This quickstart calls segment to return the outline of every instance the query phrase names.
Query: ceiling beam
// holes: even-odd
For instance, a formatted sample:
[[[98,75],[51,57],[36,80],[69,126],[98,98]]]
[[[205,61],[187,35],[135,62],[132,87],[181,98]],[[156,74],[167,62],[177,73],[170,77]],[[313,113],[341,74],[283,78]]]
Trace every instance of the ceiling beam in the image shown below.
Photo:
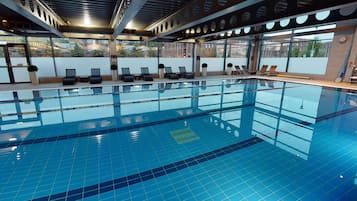
[[[148,29],[154,32],[156,36],[150,39],[159,41],[160,37],[171,35],[176,37],[180,40],[191,38],[198,38],[244,27],[263,25],[267,22],[280,20],[281,19],[295,17],[299,15],[308,14],[323,10],[334,9],[354,4],[355,0],[281,0],[249,0],[237,3],[212,14],[209,14],[195,20],[195,12],[201,13],[205,11],[205,4],[198,4],[204,6],[195,7],[195,3],[202,3],[203,0],[194,0],[193,4],[189,4],[185,7],[174,14],[157,23],[148,27]],[[189,17],[179,17],[184,16],[187,12]],[[179,24],[175,24],[178,20]]]
[[[307,15],[307,20],[303,23],[299,23],[296,17],[290,19],[289,25],[285,26],[281,26],[279,22],[274,22],[271,29],[267,29],[266,26],[258,25],[251,28],[248,32],[244,32],[242,29],[238,29],[229,33],[225,32],[221,34],[208,35],[204,37],[204,41],[209,41],[225,39],[241,37],[245,37],[254,35],[270,33],[292,30],[315,27],[319,26],[330,25],[334,23],[342,22],[346,22],[352,20],[354,21],[353,24],[356,24],[357,14],[357,10],[352,13],[348,15],[341,15],[340,9],[330,10],[330,14],[325,20],[317,20],[314,14]],[[326,33],[331,32],[331,30],[343,30],[339,28],[328,28],[330,29],[323,30],[309,31],[309,34]],[[307,34],[304,32],[302,33],[293,33],[296,35]],[[203,37],[198,37],[201,38]]]
[[[208,4],[206,0],[194,0],[173,14],[159,21],[154,23],[146,28],[146,30],[154,32],[156,36],[149,40],[155,40],[164,37],[173,33],[181,31],[206,21],[211,20],[224,15],[228,13],[243,9],[247,7],[263,1],[264,0],[232,0],[223,2],[217,1],[211,1],[213,2]]]
[[[113,34],[113,38],[115,38],[120,34],[122,33],[129,21],[133,19],[139,11],[147,1],[147,0],[134,1],[132,0],[123,0],[116,10],[115,9],[111,23],[111,26],[114,30]]]
[[[196,38],[204,37],[241,29],[246,28],[250,28],[250,31],[240,31],[239,35],[249,35],[253,32],[261,33],[265,31],[270,31],[265,28],[265,24],[268,22],[276,22],[277,25],[281,19],[292,19],[287,26],[290,28],[294,26],[301,27],[300,24],[293,21],[296,17],[304,15],[313,15],[309,17],[309,26],[316,24],[322,24],[328,21],[332,22],[335,21],[341,21],[346,18],[343,16],[338,16],[339,13],[331,15],[325,20],[312,20],[317,12],[330,10],[331,11],[349,7],[354,8],[357,4],[356,0],[318,0],[314,1],[304,0],[306,1],[297,0],[279,1],[281,0],[268,1],[266,0],[262,2],[254,4],[244,9],[235,11],[205,22],[196,25],[175,33],[175,36],[181,39]],[[286,29],[286,26],[281,26],[282,27],[277,29]],[[307,2],[303,4],[299,4],[302,2]]]
[[[32,0],[30,4],[30,0],[19,1],[21,0],[1,0],[0,3],[1,4],[16,13],[22,16],[33,23],[55,35],[60,36],[58,37],[63,37],[62,33],[58,31],[58,27],[66,24],[54,11],[40,1],[38,0]]]

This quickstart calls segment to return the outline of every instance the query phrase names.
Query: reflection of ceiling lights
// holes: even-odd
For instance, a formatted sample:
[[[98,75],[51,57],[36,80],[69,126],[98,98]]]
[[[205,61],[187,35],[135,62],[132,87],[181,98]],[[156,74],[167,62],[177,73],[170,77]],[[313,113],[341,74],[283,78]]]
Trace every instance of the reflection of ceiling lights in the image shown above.
[[[10,142],[15,141],[17,141],[17,138],[9,138],[9,140]]]
[[[95,136],[98,143],[99,144],[101,144],[102,136],[103,135],[97,135]]]
[[[134,142],[135,141],[138,139],[139,135],[139,131],[132,131],[130,132],[131,138]]]

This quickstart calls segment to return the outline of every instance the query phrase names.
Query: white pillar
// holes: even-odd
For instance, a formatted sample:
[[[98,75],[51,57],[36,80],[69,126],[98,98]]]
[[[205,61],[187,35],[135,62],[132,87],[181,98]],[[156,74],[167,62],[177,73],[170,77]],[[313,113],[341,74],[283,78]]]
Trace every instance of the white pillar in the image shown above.
[[[118,68],[117,54],[116,49],[116,41],[115,39],[111,39],[110,41],[109,39],[109,45],[110,61],[110,65],[117,65]],[[111,70],[112,78],[113,81],[117,81],[118,79],[118,71],[117,69],[115,70]]]
[[[203,77],[207,77],[207,67],[203,67],[205,68],[202,68],[202,75]]]
[[[227,75],[231,76],[232,74],[232,67],[227,67]]]
[[[35,71],[31,72],[29,72],[30,79],[32,84],[34,85],[38,85],[39,83],[39,79],[38,79]]]

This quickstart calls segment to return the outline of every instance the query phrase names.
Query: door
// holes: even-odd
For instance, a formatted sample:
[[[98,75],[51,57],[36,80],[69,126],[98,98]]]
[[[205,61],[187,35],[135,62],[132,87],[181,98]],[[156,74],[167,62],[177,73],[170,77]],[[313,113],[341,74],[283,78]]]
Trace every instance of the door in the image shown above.
[[[8,72],[8,68],[5,56],[5,48],[4,46],[0,46],[0,83],[10,83],[10,77]]]
[[[29,74],[27,70],[27,68],[30,64],[29,56],[27,46],[24,44],[7,44],[7,45],[5,49],[5,52],[7,48],[8,54],[5,53],[5,58],[7,54],[8,55],[7,62],[10,79],[11,84],[12,83],[23,83],[30,82]]]

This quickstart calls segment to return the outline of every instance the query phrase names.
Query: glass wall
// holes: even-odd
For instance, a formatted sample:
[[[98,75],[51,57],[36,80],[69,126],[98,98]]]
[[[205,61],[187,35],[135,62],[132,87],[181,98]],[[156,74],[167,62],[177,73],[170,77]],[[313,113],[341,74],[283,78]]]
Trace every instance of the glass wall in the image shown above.
[[[326,25],[306,28],[269,34],[264,34],[264,38],[261,49],[260,64],[260,69],[262,65],[278,65],[277,71],[283,72],[298,73],[322,75],[325,75],[328,59],[328,54],[331,47],[334,34],[334,32],[318,34],[309,34],[318,31],[329,29],[333,29],[337,26],[334,23],[329,25]],[[291,42],[291,48],[289,46]]]
[[[156,42],[136,41],[117,41],[116,49],[118,57],[118,65],[119,73],[121,73],[120,68],[129,67],[132,74],[141,74],[141,67],[149,67],[149,73],[155,73],[159,72],[157,67],[158,65],[157,56],[158,50]]]
[[[9,78],[8,70],[4,54],[4,50],[3,47],[0,47],[0,83],[10,83],[10,76]]]
[[[207,71],[221,71],[223,70],[224,56],[224,40],[220,40],[216,41],[208,42],[201,44],[201,61],[200,59],[201,64],[206,63],[207,63],[208,67],[207,66]]]
[[[249,42],[235,39],[230,39],[228,40],[227,41],[227,53],[226,64],[231,63],[232,63],[234,67],[236,65],[242,66],[243,65],[247,66],[247,56],[248,46]]]
[[[109,44],[108,40],[82,39],[56,38],[54,38],[53,41],[57,71],[60,77],[65,75],[65,69],[72,68],[76,69],[76,74],[79,76],[86,76],[90,75],[91,68],[100,68],[102,75],[110,75],[109,50]]]
[[[323,34],[306,35],[298,36],[294,36],[291,50],[290,57],[288,72],[295,73],[303,73],[324,75],[325,73],[328,60],[328,54],[331,47],[334,34],[332,33],[327,33]]]
[[[12,64],[11,70],[14,76],[15,81],[18,82],[28,82],[29,80],[29,76],[27,72],[26,65],[27,67],[27,61],[25,55],[25,51],[24,46],[16,46],[12,47],[8,47],[8,50],[10,58],[11,66]],[[1,47],[0,54],[0,83],[10,83],[10,78],[4,53],[4,49],[5,48]],[[0,35],[0,43],[4,44],[9,43],[20,43],[24,44],[26,42],[25,37],[15,36]]]
[[[262,65],[266,65],[270,66],[273,65],[277,65],[277,67],[276,71],[285,72],[288,59],[289,44],[290,38],[289,36],[288,38],[266,40],[264,40],[261,48],[260,61],[259,65],[259,69],[261,69]]]
[[[179,66],[184,66],[186,67],[186,71],[191,72],[193,71],[192,60],[192,52],[193,44],[189,43],[180,43],[176,42],[178,43],[160,43],[160,63],[165,64],[163,65],[172,67],[172,71],[175,72],[179,72]]]
[[[64,77],[66,68],[75,68],[77,76],[89,76],[91,68],[101,68],[101,75],[110,75],[110,65],[109,40],[61,38],[52,38],[52,45],[50,37],[27,37],[29,38],[14,36],[4,35],[0,35],[0,42],[9,43],[24,43],[28,42],[31,54],[31,62],[39,68],[38,77]],[[321,30],[326,26],[328,29],[335,28],[329,25],[321,27],[315,27],[269,34],[265,34],[261,43],[259,65],[259,69],[263,65],[278,65],[277,71],[283,72],[317,74],[321,75],[325,74],[328,59],[328,55],[333,38],[333,33],[315,34],[308,34]],[[121,74],[120,68],[129,67],[132,74],[140,74],[140,67],[149,67],[150,73],[157,73],[159,63],[172,67],[173,72],[178,72],[178,66],[185,66],[187,71],[193,71],[193,43],[181,43],[134,41],[116,41],[116,48],[118,59],[119,74]],[[226,56],[226,64],[231,63],[234,65],[247,65],[248,61],[247,56],[249,40],[228,39],[225,47],[225,40],[219,40],[202,43],[200,48],[201,64],[205,63],[209,64],[207,70],[213,72],[218,72],[223,70],[224,60]],[[5,75],[7,71],[5,59],[0,59],[0,67],[1,75]],[[14,63],[23,63],[24,55],[13,55]],[[0,58],[3,58],[2,51],[0,49]]]
[[[37,75],[40,77],[52,77],[56,76],[55,72],[55,68],[53,58],[51,43],[51,41],[49,37],[28,37],[28,42],[30,50],[31,56],[31,60],[32,64],[37,66],[38,70]]]

